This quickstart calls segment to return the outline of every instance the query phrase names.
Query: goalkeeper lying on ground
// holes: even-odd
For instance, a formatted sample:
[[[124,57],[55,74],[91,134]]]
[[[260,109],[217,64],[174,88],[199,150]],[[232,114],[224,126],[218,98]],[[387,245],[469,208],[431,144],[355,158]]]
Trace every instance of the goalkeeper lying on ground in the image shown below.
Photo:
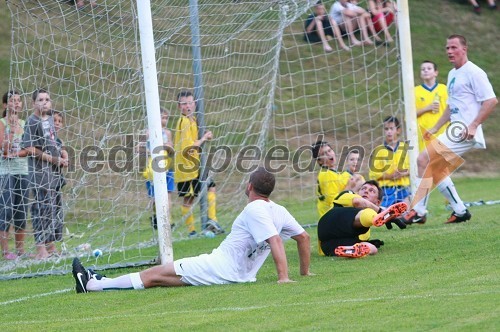
[[[392,222],[396,223],[399,228],[406,228],[405,224],[395,219],[406,211],[408,207],[406,203],[402,202],[394,204],[384,210],[378,208],[382,198],[382,193],[377,181],[371,180],[364,183],[359,191],[359,194],[355,194],[351,191],[344,191],[339,194],[333,202],[335,206],[321,217],[318,224],[318,238],[320,242],[320,247],[326,256],[337,256],[357,258],[376,253],[383,242],[379,240],[369,240],[370,236],[370,227],[373,226],[379,227],[385,224],[388,229],[392,229]]]
[[[292,238],[297,242],[300,264],[300,274],[306,276],[311,275],[309,271],[310,255],[310,244],[309,235],[285,208],[273,202],[268,198],[275,186],[275,176],[261,167],[251,174],[245,191],[249,202],[234,222],[230,233],[220,245],[209,254],[205,254],[195,257],[180,259],[168,264],[153,267],[139,273],[133,273],[115,278],[107,278],[85,269],[76,257],[73,261],[73,275],[75,279],[77,293],[85,293],[89,291],[96,291],[126,289],[140,289],[158,286],[170,287],[194,285],[208,285],[252,282],[256,280],[256,275],[266,258],[271,253],[275,264],[278,276],[278,283],[284,283],[291,282],[288,276],[288,267],[285,251],[282,240]]]

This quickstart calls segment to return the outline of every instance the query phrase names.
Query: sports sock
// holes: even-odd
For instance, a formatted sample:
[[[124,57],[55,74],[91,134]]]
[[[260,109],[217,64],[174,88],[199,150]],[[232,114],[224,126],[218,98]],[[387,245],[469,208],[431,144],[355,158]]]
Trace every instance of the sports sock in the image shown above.
[[[208,218],[212,220],[217,221],[216,214],[216,193],[212,191],[208,191],[207,194],[208,212],[207,210]]]
[[[133,289],[145,289],[140,278],[139,273],[133,273],[114,278],[108,278],[104,277],[100,280],[95,279],[93,278],[88,281],[86,288],[90,291],[120,290]]]
[[[427,213],[427,205],[430,192],[432,188],[432,178],[417,178],[417,194],[415,195],[412,208],[416,211],[418,215],[422,216]]]
[[[364,227],[368,228],[371,226],[373,226],[373,219],[377,214],[375,211],[369,208],[368,208],[361,210],[360,218],[360,222]]]
[[[181,205],[181,211],[182,217],[186,218],[185,219],[185,223],[188,228],[189,233],[190,232],[195,231],[194,221],[194,217],[190,210],[191,210],[191,207],[189,206]]]
[[[438,189],[449,202],[454,212],[459,215],[463,215],[466,211],[466,208],[463,202],[460,198],[457,192],[453,182],[450,177],[446,177],[438,186]]]

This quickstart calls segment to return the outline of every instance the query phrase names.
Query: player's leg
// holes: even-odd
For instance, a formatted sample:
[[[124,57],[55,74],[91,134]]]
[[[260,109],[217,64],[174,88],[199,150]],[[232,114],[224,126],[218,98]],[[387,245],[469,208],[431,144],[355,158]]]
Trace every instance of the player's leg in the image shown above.
[[[182,198],[181,213],[189,232],[189,236],[194,236],[197,234],[195,228],[194,221],[194,217],[191,209],[194,202],[195,196],[193,185],[194,180],[190,180],[192,181],[180,182],[177,184],[178,190],[178,195]]]
[[[75,279],[77,293],[85,293],[89,291],[129,290],[130,289],[141,289],[159,286],[168,287],[185,286],[189,285],[181,281],[181,277],[176,274],[173,262],[165,265],[159,265],[140,272],[132,273],[113,278],[108,278],[98,274],[91,270],[85,269],[77,257],[73,261],[73,275]]]
[[[216,210],[216,189],[215,184],[212,180],[208,185],[207,198],[208,209],[207,214],[208,214],[208,218],[214,221],[217,221]]]

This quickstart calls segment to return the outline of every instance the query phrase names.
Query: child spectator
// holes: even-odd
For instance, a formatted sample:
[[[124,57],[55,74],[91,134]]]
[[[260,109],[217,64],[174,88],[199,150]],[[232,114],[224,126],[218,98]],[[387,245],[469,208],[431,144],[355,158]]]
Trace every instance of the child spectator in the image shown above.
[[[11,90],[3,95],[4,116],[0,120],[0,146],[1,150],[0,165],[0,184],[1,188],[0,207],[0,242],[3,258],[9,260],[13,260],[20,256],[25,255],[24,245],[28,203],[28,166],[26,158],[22,158],[26,155],[21,149],[22,138],[24,131],[24,121],[19,118],[23,105],[20,94],[16,90]],[[11,225],[14,227],[14,233],[16,253],[10,252],[8,248],[8,243],[9,229]]]
[[[425,59],[420,66],[420,77],[423,83],[415,87],[415,95],[418,129],[418,135],[419,151],[422,151],[429,142],[428,140],[424,140],[423,137],[426,131],[434,127],[434,126],[442,116],[447,105],[448,94],[446,85],[437,83],[437,78],[438,74],[437,65],[433,62]],[[435,135],[437,136],[444,132],[448,124],[444,124]]]
[[[374,151],[371,157],[369,177],[370,179],[378,181],[381,187],[383,194],[383,198],[380,206],[386,208],[398,202],[404,202],[409,205],[410,186],[409,171],[409,158],[407,153],[408,147],[406,143],[400,141],[401,127],[398,118],[390,116],[385,118],[383,122],[385,139],[384,144],[377,147]]]
[[[334,19],[341,29],[343,29],[349,35],[351,46],[359,46],[363,44],[367,45],[371,45],[375,44],[370,40],[368,33],[368,29],[370,30],[377,44],[383,43],[382,39],[377,36],[374,26],[369,13],[364,9],[348,0],[338,0],[333,5],[330,12],[330,16]],[[354,33],[358,28],[360,29],[362,42],[355,37]]]
[[[172,133],[167,127],[169,113],[166,109],[160,108],[163,145],[164,150],[162,151],[166,159],[165,171],[166,177],[166,182],[168,194],[169,210],[170,211],[172,199],[172,193],[175,189],[173,168],[172,158],[171,157],[173,153],[173,146]],[[153,171],[152,158],[149,158],[147,166],[143,173],[146,180],[146,187],[148,195],[150,199],[150,205],[152,208],[152,225],[154,229],[157,229],[157,219],[154,195]],[[146,145],[147,150],[151,150],[151,144],[148,138]],[[173,222],[170,227],[174,227]],[[149,139],[149,132],[147,132],[148,137]]]
[[[474,14],[475,13],[479,15],[481,14],[481,9],[479,3],[475,0],[469,0],[469,2],[473,7]],[[488,5],[489,9],[493,10],[497,10],[497,6],[495,0],[487,0]]]
[[[324,6],[320,0],[314,6],[314,13],[308,17],[305,23],[305,33],[304,37],[307,42],[312,43],[317,43],[321,42],[325,51],[329,53],[333,51],[328,42],[327,36],[329,36],[337,38],[339,44],[342,49],[349,51],[350,49],[344,42],[339,28],[334,20],[328,15]]]
[[[385,37],[385,42],[388,43],[394,42],[388,28],[394,20],[395,15],[395,11],[394,6],[391,1],[383,0],[368,0],[368,10],[371,15],[375,30],[378,32],[383,32]]]
[[[33,92],[32,98],[33,102],[33,113],[27,120],[23,137],[23,146],[28,156],[29,186],[33,194],[33,201],[31,207],[31,213],[37,254],[36,259],[45,259],[56,252],[54,242],[56,238],[56,222],[55,218],[57,189],[61,184],[60,177],[60,167],[67,166],[69,160],[62,158],[57,139],[53,119],[51,115],[52,103],[49,93],[43,89],[38,89]]]
[[[358,175],[360,178],[361,183],[364,183],[365,181],[364,177],[359,173],[360,167],[359,160],[360,154],[359,150],[354,149],[349,151],[346,157],[347,167],[345,171],[352,175]]]
[[[202,137],[198,139],[198,128],[195,115],[194,114],[196,106],[193,95],[190,91],[182,91],[177,95],[178,106],[181,111],[181,116],[178,121],[175,133],[174,145],[175,155],[175,165],[174,178],[177,185],[178,194],[183,200],[181,208],[181,212],[189,231],[189,236],[193,237],[197,235],[196,229],[194,223],[194,217],[191,210],[195,199],[201,188],[201,183],[204,179],[199,172],[199,152],[203,143],[212,139],[213,136],[211,131],[206,131]],[[224,232],[217,222],[216,215],[216,198],[215,183],[211,181],[207,184],[208,190],[207,194],[208,208],[208,220],[207,224],[216,234]]]
[[[64,224],[64,215],[62,195],[62,189],[66,184],[64,176],[62,172],[61,167],[58,168],[59,174],[59,183],[56,187],[55,200],[55,215],[54,219],[55,229],[55,241],[62,241],[63,228]],[[56,138],[56,142],[61,154],[62,159],[66,160],[66,166],[69,162],[69,158],[67,150],[66,150],[62,141],[59,137],[60,130],[64,127],[64,120],[63,115],[61,112],[53,110],[52,113],[54,124],[55,129],[58,136]]]

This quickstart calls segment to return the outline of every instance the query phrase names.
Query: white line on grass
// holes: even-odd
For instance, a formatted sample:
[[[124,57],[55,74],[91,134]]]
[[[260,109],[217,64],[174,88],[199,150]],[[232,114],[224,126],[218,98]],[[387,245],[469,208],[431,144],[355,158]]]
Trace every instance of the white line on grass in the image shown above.
[[[37,294],[30,296],[23,297],[7,301],[1,302],[0,301],[0,305],[7,305],[20,302],[43,297],[68,292],[74,290],[73,288],[69,288],[67,289],[57,290],[52,292]]]
[[[247,311],[285,307],[310,306],[316,306],[328,304],[358,303],[380,301],[405,300],[423,299],[430,298],[434,299],[438,298],[468,296],[475,296],[483,294],[499,294],[500,291],[486,290],[488,291],[476,292],[441,294],[407,295],[399,296],[377,297],[369,298],[347,299],[340,299],[327,301],[309,302],[296,302],[289,304],[283,304],[283,303],[264,305],[240,307],[231,307],[209,308],[186,310],[180,310],[160,312],[146,314],[142,313],[133,314],[131,313],[116,315],[94,316],[83,318],[68,319],[66,318],[60,319],[53,317],[49,320],[34,320],[24,321],[20,320],[13,322],[0,322],[0,326],[4,325],[13,326],[40,324],[59,322],[63,323],[89,321],[96,321],[112,319],[121,319],[125,318],[129,319],[135,317],[142,320],[146,317],[153,317],[166,315],[185,314],[198,314],[203,313],[226,312]],[[32,298],[37,297],[46,296],[52,294],[67,292],[74,289],[67,289],[33,296]],[[16,302],[16,300],[8,301],[9,302]],[[19,299],[24,301],[24,298]]]

